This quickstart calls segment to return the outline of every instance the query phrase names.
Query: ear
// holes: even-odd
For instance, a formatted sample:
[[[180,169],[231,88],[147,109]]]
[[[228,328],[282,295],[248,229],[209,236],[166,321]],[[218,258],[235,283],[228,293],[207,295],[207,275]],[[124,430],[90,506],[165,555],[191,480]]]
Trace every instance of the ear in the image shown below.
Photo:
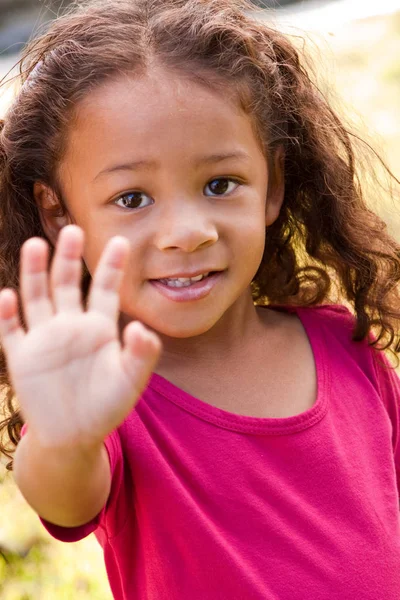
[[[283,203],[285,190],[284,163],[284,151],[282,146],[275,151],[273,165],[271,165],[266,205],[266,225],[267,227],[273,224],[278,217]]]
[[[68,213],[62,205],[54,190],[48,186],[40,182],[35,182],[33,190],[34,198],[39,210],[39,215],[44,232],[52,244],[55,245],[60,230],[64,227],[72,222],[72,221]]]

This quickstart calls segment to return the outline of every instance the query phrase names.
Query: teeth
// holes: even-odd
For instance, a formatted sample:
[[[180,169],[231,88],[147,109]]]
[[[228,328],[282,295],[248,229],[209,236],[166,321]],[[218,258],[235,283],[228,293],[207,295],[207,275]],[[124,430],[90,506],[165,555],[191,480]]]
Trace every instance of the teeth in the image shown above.
[[[160,282],[170,287],[174,287],[178,288],[183,287],[187,287],[191,285],[193,283],[201,281],[201,280],[209,275],[209,273],[206,273],[192,278],[162,279],[161,278]]]

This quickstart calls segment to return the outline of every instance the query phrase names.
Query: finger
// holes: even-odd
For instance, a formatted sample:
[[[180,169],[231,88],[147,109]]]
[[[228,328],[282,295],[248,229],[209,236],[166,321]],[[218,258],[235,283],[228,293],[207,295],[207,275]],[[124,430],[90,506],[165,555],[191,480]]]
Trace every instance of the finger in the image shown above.
[[[105,315],[114,320],[116,319],[119,311],[119,291],[123,276],[123,273],[129,249],[129,243],[125,238],[119,237],[114,237],[108,243],[102,254],[93,279],[88,304],[88,309],[100,312]]]
[[[124,329],[123,336],[122,365],[125,372],[134,385],[135,390],[138,394],[144,389],[151,374],[159,358],[162,347],[161,341],[157,335],[146,328],[139,321],[133,321]]]
[[[52,304],[49,297],[48,282],[48,258],[49,250],[48,245],[42,238],[31,238],[23,245],[21,255],[21,290],[22,302],[25,316],[28,326],[33,327],[47,320],[52,316],[53,312]]]
[[[25,335],[20,322],[18,311],[18,303],[17,294],[12,289],[5,289],[0,292],[0,336],[2,344],[7,354],[12,353],[15,346],[22,340]]]
[[[51,283],[53,302],[56,310],[60,311],[76,313],[82,311],[81,292],[82,262],[82,256],[84,240],[83,231],[78,227],[74,225],[68,225],[61,230],[57,243],[56,250],[51,269]]]

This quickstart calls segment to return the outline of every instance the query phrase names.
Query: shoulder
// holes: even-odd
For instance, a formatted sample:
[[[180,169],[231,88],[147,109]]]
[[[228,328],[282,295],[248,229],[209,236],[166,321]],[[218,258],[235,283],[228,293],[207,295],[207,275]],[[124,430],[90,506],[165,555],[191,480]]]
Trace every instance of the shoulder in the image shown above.
[[[314,327],[314,333],[319,332],[328,344],[331,359],[337,358],[345,362],[354,361],[357,365],[357,370],[363,373],[370,381],[378,392],[386,407],[393,416],[398,410],[400,403],[400,380],[398,374],[391,364],[385,352],[377,349],[371,345],[372,334],[362,341],[354,341],[352,337],[356,319],[349,309],[341,305],[324,305],[315,307],[295,309],[297,314],[305,326]],[[340,348],[340,359],[337,355],[338,343]]]
[[[294,312],[304,328],[313,347],[318,349],[332,372],[338,377],[345,372],[350,372],[359,377],[366,376],[375,387],[377,388],[375,360],[374,356],[377,351],[371,347],[368,338],[357,342],[353,338],[356,322],[356,316],[345,305],[320,305],[309,307],[292,307]]]
[[[307,307],[294,307],[294,311],[298,314],[306,315],[310,320],[314,320],[320,323],[326,322],[331,324],[335,323],[337,325],[341,324],[347,329],[354,326],[355,322],[355,316],[346,306],[339,304],[328,304],[324,305],[319,305]]]
[[[286,312],[297,316],[303,324],[307,331],[310,331],[316,335],[332,335],[337,338],[342,338],[344,342],[348,342],[352,341],[352,335],[356,322],[355,316],[346,306],[338,304],[326,304],[307,307],[293,306],[279,307],[270,307],[277,310]]]
[[[356,317],[349,308],[343,305],[320,305],[309,307],[296,307],[295,311],[307,332],[310,338],[322,340],[327,349],[331,361],[338,363],[355,361],[368,377],[373,379],[375,374],[374,361],[374,354],[378,352],[371,346],[369,337],[357,342],[353,338],[356,325]]]

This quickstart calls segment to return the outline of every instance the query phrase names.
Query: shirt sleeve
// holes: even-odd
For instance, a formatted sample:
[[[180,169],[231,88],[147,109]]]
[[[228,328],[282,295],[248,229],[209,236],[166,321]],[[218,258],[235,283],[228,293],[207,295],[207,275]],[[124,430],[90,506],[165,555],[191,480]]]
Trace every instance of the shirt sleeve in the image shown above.
[[[121,483],[122,473],[122,452],[118,430],[116,430],[107,437],[104,443],[107,451],[110,463],[112,484],[109,498],[106,504],[96,517],[87,523],[77,527],[65,527],[53,524],[40,517],[40,521],[51,536],[60,541],[67,542],[75,542],[80,540],[95,532],[100,528],[99,537],[103,535],[107,538],[107,525],[106,520],[108,505],[118,492]],[[21,437],[25,434],[27,429],[26,425],[24,425],[21,432]]]
[[[381,397],[389,416],[392,426],[392,442],[394,455],[397,483],[400,496],[400,384],[399,371],[394,369],[382,352],[374,354],[375,360],[375,368]]]

